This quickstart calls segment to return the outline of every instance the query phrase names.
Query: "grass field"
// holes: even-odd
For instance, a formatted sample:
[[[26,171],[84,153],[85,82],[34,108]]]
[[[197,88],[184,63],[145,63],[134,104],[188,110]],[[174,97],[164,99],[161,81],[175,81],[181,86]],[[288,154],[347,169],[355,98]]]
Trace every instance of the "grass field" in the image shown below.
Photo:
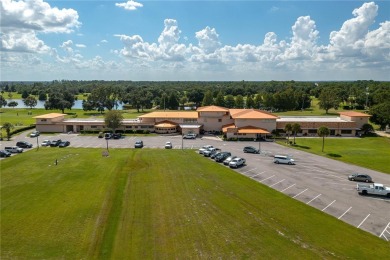
[[[325,140],[324,152],[322,152],[322,138],[296,138],[296,145],[290,147],[334,159],[368,168],[390,174],[390,165],[389,161],[390,155],[390,138],[382,137],[376,137],[352,138],[336,138],[326,137]],[[285,141],[278,142],[283,145],[286,145]],[[292,141],[293,137],[290,137],[290,141]]]
[[[277,259],[385,259],[390,253],[389,243],[381,239],[345,223],[211,161],[199,156],[192,150],[157,150],[111,149],[109,158],[101,157],[101,149],[82,149],[70,148],[53,150],[40,148],[1,161],[1,259],[218,259],[256,259],[260,258]],[[53,164],[58,159],[58,166]]]

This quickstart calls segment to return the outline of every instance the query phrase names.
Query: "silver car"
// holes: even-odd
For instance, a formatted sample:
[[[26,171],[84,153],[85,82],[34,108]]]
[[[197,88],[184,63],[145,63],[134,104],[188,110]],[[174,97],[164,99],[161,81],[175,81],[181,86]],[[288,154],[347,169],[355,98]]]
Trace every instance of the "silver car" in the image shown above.
[[[225,165],[229,165],[229,163],[234,159],[238,157],[236,156],[231,156],[227,158],[223,161],[224,166]]]
[[[367,182],[372,182],[372,178],[368,175],[366,174],[362,174],[354,173],[356,174],[352,174],[348,176],[348,180],[353,181],[358,181],[365,182],[369,183]]]

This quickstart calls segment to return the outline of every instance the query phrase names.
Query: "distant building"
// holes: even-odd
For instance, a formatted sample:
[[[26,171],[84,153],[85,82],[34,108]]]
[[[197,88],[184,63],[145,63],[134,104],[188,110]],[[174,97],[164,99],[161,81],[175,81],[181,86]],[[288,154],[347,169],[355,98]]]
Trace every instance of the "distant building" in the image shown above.
[[[199,134],[203,132],[221,132],[228,138],[256,138],[270,135],[275,129],[282,133],[287,123],[293,124],[296,123],[300,124],[302,131],[297,136],[316,136],[318,127],[325,126],[329,128],[332,136],[355,136],[364,124],[368,122],[370,115],[353,111],[339,112],[340,117],[284,116],[278,116],[261,110],[251,109],[231,109],[215,106],[208,106],[204,107],[200,107],[195,111],[158,111],[145,114],[140,116],[136,119],[124,119],[121,127],[117,129],[125,132],[129,130],[145,130],[162,134],[169,133],[180,133],[182,134],[193,133]],[[103,131],[107,130],[103,119],[65,119],[65,114],[55,113],[50,113],[35,117],[37,130],[41,132],[70,132],[91,131]]]

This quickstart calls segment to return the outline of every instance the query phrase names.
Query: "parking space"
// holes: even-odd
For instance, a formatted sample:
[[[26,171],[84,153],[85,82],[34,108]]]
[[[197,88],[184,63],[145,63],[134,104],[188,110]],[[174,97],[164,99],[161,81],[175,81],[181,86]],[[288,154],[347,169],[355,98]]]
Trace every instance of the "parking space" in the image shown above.
[[[179,136],[155,136],[139,137],[129,136],[116,140],[112,139],[108,140],[98,138],[94,136],[79,136],[75,134],[61,134],[52,136],[44,135],[39,137],[40,142],[46,139],[50,140],[57,139],[67,140],[71,142],[70,147],[91,148],[109,149],[118,148],[133,148],[136,140],[143,140],[145,148],[164,149],[165,142],[170,141],[174,149],[198,149],[207,144],[212,145],[224,151],[228,151],[235,155],[246,159],[246,166],[236,169],[237,172],[289,196],[351,225],[371,233],[386,240],[390,240],[390,199],[383,197],[361,196],[355,191],[356,183],[347,180],[348,175],[356,172],[369,174],[377,182],[390,186],[390,177],[386,174],[333,160],[301,151],[284,147],[272,142],[225,142],[213,136],[194,139],[183,139]],[[277,165],[273,163],[273,154],[291,155],[296,161],[296,165]],[[249,145],[253,146],[261,150],[261,154],[251,154],[243,153],[242,148]],[[37,141],[33,138],[19,136],[18,140],[28,140],[35,145]],[[5,141],[1,143],[6,147]],[[12,144],[17,141],[13,139]],[[221,167],[225,167],[222,163]]]

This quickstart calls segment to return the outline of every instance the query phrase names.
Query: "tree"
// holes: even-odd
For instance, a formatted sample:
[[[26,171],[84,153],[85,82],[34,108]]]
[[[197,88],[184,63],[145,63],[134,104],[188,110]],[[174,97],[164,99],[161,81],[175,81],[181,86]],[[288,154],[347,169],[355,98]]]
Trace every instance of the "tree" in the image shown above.
[[[113,133],[115,133],[115,130],[121,126],[122,125],[123,117],[122,113],[120,111],[116,110],[111,110],[106,113],[104,118],[105,122],[105,126],[108,128],[111,128]]]
[[[179,103],[177,99],[176,93],[173,91],[172,91],[169,96],[167,102],[167,108],[171,110],[175,110],[179,107]]]
[[[3,128],[6,130],[8,142],[9,141],[11,136],[10,132],[11,134],[11,129],[15,128],[14,127],[14,125],[8,122],[5,122],[2,127]]]
[[[217,106],[224,107],[225,105],[225,101],[224,96],[222,92],[223,91],[219,91],[216,97],[215,104]]]
[[[213,96],[211,91],[209,90],[207,90],[205,94],[202,102],[202,106],[209,106],[213,104]]]
[[[182,105],[183,109],[188,100],[186,96],[182,96],[179,101],[179,103]]]
[[[368,135],[366,134],[373,132],[374,130],[373,126],[371,124],[367,123],[365,124],[363,124],[361,128],[361,129],[364,133],[364,135]]]
[[[371,122],[372,122],[381,126],[381,129],[384,129],[388,124],[390,127],[390,101],[389,101],[375,105],[370,108],[370,114],[373,116],[370,118]]]
[[[238,108],[244,108],[244,99],[242,95],[237,95],[235,99],[235,107]]]
[[[18,106],[18,102],[14,101],[12,101],[8,103],[9,108],[10,107],[14,107]]]
[[[324,126],[320,126],[322,127],[318,128],[317,132],[318,136],[322,137],[323,141],[322,144],[322,153],[324,150],[324,141],[326,136],[329,136],[330,132],[329,128],[328,128]]]
[[[292,125],[289,123],[286,124],[284,129],[288,136],[288,143],[290,143],[289,140],[290,134],[292,130]]]
[[[233,95],[230,94],[226,96],[225,101],[225,106],[228,108],[233,108],[235,104],[235,100]]]
[[[255,102],[252,97],[251,95],[248,95],[246,99],[246,108],[255,108]]]
[[[35,97],[33,96],[29,96],[25,99],[24,100],[24,104],[31,109],[37,105],[37,101]]]
[[[1,94],[0,96],[0,107],[1,109],[4,105],[4,108],[7,104],[7,102]]]
[[[332,89],[323,89],[319,97],[319,108],[321,109],[325,109],[326,113],[327,114],[328,114],[328,110],[332,108],[337,109],[338,109],[340,102],[336,92]]]
[[[26,99],[29,95],[30,94],[26,91],[28,90],[23,90],[22,95],[21,94],[22,99]]]
[[[294,144],[296,144],[295,140],[297,133],[301,131],[301,127],[300,124],[296,123],[295,122],[292,126],[292,131],[294,135]]]
[[[47,99],[47,94],[44,92],[40,92],[39,91],[38,100],[42,101],[46,101]]]
[[[67,91],[62,92],[54,91],[49,94],[49,98],[45,103],[45,109],[60,109],[64,114],[65,109],[71,109],[74,104],[74,96],[68,91]]]

